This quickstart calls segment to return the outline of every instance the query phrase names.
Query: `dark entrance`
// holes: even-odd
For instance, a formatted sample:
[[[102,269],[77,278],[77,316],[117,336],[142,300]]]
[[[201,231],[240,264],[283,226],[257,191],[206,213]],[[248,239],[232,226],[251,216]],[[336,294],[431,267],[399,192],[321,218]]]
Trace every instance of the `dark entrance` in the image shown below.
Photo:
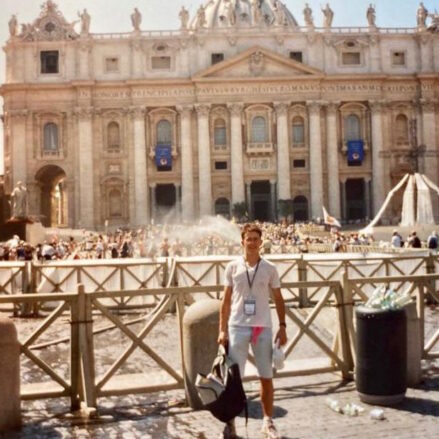
[[[348,179],[346,182],[346,212],[348,220],[353,220],[364,219],[366,216],[365,185],[364,179]]]
[[[252,218],[256,220],[263,221],[271,221],[274,215],[274,212],[271,212],[271,206],[270,181],[256,181],[251,183],[251,202]]]
[[[176,188],[174,184],[157,184],[155,191],[156,207],[155,218],[160,221],[172,217],[177,214],[175,207],[177,198],[176,192]]]
[[[293,213],[294,221],[299,222],[303,222],[308,221],[308,201],[306,197],[304,196],[296,196],[293,201]]]
[[[64,171],[60,167],[53,165],[47,165],[40,169],[36,174],[35,178],[38,182],[41,189],[40,196],[40,219],[42,224],[47,227],[67,226],[68,222],[68,212],[67,191],[65,179],[66,175]]]

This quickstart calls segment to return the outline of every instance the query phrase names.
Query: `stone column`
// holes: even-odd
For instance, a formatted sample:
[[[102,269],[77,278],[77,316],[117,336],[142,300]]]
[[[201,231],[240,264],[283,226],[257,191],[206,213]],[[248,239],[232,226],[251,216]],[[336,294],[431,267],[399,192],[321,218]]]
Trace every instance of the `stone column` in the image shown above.
[[[11,161],[12,174],[11,185],[11,191],[15,187],[18,181],[22,181],[25,185],[27,181],[27,164],[26,141],[26,123],[28,111],[26,110],[15,110],[11,111],[8,111],[9,115],[10,134],[9,143],[10,141]]]
[[[346,190],[346,181],[342,181],[341,183],[340,181],[341,195],[342,215],[342,219],[347,220],[347,209]]]
[[[435,112],[435,102],[429,100],[421,99],[422,115],[422,142],[425,146],[424,158],[424,171],[427,177],[431,179],[434,183],[438,183],[437,155],[436,135]]]
[[[150,219],[155,221],[156,219],[156,184],[151,184],[150,186],[149,184],[150,196],[151,204],[150,208],[151,210],[150,215]]]
[[[200,104],[195,107],[197,112],[198,122],[198,154],[199,176],[199,198],[200,216],[212,214],[212,194],[211,171],[210,137],[209,132],[209,111],[210,105]]]
[[[94,228],[94,182],[93,177],[94,173],[93,152],[93,109],[90,107],[77,108],[76,113],[78,120],[78,165],[79,201],[79,210],[77,219],[80,224],[81,228]]]
[[[278,184],[278,198],[281,200],[291,200],[290,167],[290,160],[288,136],[288,103],[275,103],[275,107],[277,119],[277,140]]]
[[[79,72],[79,76],[82,80],[89,79],[90,75],[90,57],[92,46],[88,39],[85,41],[80,41],[79,46],[79,67],[78,65]]]
[[[182,184],[175,184],[176,196],[176,208],[178,220],[181,221],[182,209],[182,202],[181,204],[182,199],[181,194],[182,196],[181,185]]]
[[[271,213],[272,211],[271,217],[271,221],[276,221],[277,217],[277,212],[276,205],[277,207],[276,187],[276,182],[274,181],[270,181],[270,189]]]
[[[245,184],[246,192],[246,202],[248,210],[248,215],[250,220],[254,219],[253,218],[252,200],[251,197],[251,183],[247,183]]]
[[[141,226],[146,224],[148,220],[147,187],[148,189],[147,174],[147,154],[146,147],[145,124],[145,109],[141,108],[132,108],[133,126],[133,140],[134,152],[133,156],[134,162],[134,191],[135,217],[130,220],[136,226]]]
[[[243,104],[234,103],[228,105],[231,115],[231,166],[232,188],[232,207],[236,203],[245,201],[244,182],[243,150],[242,135],[242,119],[241,121]]]
[[[341,211],[340,206],[339,171],[337,135],[337,104],[331,102],[327,107],[326,129],[327,135],[327,158],[328,180],[328,205],[329,213],[335,217],[340,218]]]
[[[313,218],[322,217],[323,195],[323,181],[321,133],[320,112],[321,106],[319,102],[307,102],[309,112],[310,126],[310,153],[309,157],[310,179],[311,207],[311,217]]]
[[[365,196],[366,212],[365,211],[367,219],[371,219],[370,198],[370,180],[368,179],[364,179]]]
[[[176,108],[180,112],[181,154],[182,176],[182,219],[185,221],[189,221],[193,219],[194,209],[194,195],[193,172],[192,142],[191,135],[191,118],[193,107],[194,106],[188,105]]]
[[[384,196],[385,192],[384,188],[383,159],[380,154],[383,150],[382,113],[382,106],[381,102],[373,101],[375,102],[370,102],[371,112],[372,146],[371,150],[372,154],[373,197],[373,215],[375,216],[384,202]]]

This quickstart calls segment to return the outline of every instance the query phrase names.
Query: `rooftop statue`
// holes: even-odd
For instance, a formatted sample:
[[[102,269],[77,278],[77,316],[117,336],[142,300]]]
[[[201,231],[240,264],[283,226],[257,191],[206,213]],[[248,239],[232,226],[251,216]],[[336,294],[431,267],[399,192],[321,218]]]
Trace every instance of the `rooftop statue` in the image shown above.
[[[323,10],[323,7],[322,10],[324,17],[324,26],[325,28],[329,28],[332,26],[333,16],[334,18],[334,13],[330,7],[328,2]]]
[[[252,0],[253,21],[254,24],[260,24],[260,23],[262,20],[262,14],[260,0]]]
[[[367,10],[366,17],[367,15],[367,20],[370,27],[376,27],[376,22],[375,24],[376,19],[376,15],[375,8],[372,4],[370,4]]]
[[[429,13],[428,16],[429,17],[433,20],[432,21],[428,27],[427,30],[431,31],[432,32],[439,32],[439,12],[438,14],[435,10],[435,13]]]
[[[275,13],[276,18],[276,22],[277,24],[282,26],[286,24],[286,17],[284,8],[280,0],[277,0],[276,3],[276,7],[274,11]]]
[[[13,14],[10,19],[8,23],[10,36],[13,37],[15,37],[17,33],[17,28],[18,24],[16,15],[14,14]]]
[[[205,27],[207,23],[206,20],[206,16],[205,9],[203,5],[200,5],[200,6],[197,12],[197,28],[201,28]]]
[[[80,17],[81,21],[81,34],[88,34],[90,26],[91,18],[87,11],[87,9],[84,9],[82,13],[82,15],[78,10],[78,17]]]
[[[182,7],[180,11],[179,16],[181,23],[181,29],[186,30],[188,27],[189,17],[189,13],[187,9],[183,6]]]
[[[417,26],[420,28],[425,28],[426,26],[426,19],[428,15],[428,11],[425,7],[423,3],[421,2],[417,10]]]
[[[310,8],[308,3],[307,2],[303,11],[304,17],[304,19],[306,26],[313,27],[314,25],[312,14],[312,9]]]
[[[12,218],[27,218],[28,212],[28,192],[24,184],[20,181],[18,181],[16,186],[12,192],[11,195]]]
[[[137,8],[134,8],[134,12],[131,15],[131,21],[135,32],[136,31],[140,31],[140,25],[142,20],[142,16],[140,12]]]

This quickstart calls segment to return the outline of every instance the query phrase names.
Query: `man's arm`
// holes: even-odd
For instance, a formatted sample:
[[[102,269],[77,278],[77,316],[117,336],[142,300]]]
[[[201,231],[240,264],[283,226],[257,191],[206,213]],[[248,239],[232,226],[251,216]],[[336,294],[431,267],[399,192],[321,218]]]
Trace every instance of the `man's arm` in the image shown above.
[[[285,315],[285,306],[283,298],[281,292],[280,288],[272,288],[272,295],[274,300],[279,321],[279,328],[275,337],[275,341],[279,340],[281,346],[286,344],[287,340],[286,330]]]
[[[230,314],[231,307],[232,287],[227,285],[224,289],[222,302],[221,303],[219,323],[219,330],[218,343],[226,346],[228,339],[228,322]]]

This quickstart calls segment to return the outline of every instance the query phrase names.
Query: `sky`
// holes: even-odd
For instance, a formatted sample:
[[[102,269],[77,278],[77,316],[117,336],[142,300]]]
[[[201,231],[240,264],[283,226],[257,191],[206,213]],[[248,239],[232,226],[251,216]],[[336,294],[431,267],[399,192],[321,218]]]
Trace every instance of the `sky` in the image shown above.
[[[179,25],[178,13],[183,5],[188,9],[192,17],[202,2],[201,0],[54,0],[67,21],[71,22],[78,19],[77,12],[86,8],[91,17],[90,33],[128,32],[132,30],[130,15],[136,6],[143,15],[141,30],[167,30],[178,29]],[[373,0],[376,11],[376,23],[378,27],[416,27],[416,11],[419,4],[419,0]],[[8,20],[12,14],[16,14],[19,23],[26,23],[31,22],[38,17],[43,0],[0,0],[0,43],[3,48],[9,36],[8,27]],[[329,4],[334,12],[333,26],[367,26],[366,12],[371,0],[330,0]],[[306,1],[313,10],[314,21],[316,26],[320,26],[324,20],[320,8],[326,4],[326,0],[283,0],[300,25],[304,25],[302,12]],[[5,59],[4,52],[0,50],[0,83],[3,83],[5,76]],[[0,122],[0,174],[3,174],[3,136],[2,127]],[[424,0],[425,7],[432,13],[436,7],[439,11],[439,0]]]

